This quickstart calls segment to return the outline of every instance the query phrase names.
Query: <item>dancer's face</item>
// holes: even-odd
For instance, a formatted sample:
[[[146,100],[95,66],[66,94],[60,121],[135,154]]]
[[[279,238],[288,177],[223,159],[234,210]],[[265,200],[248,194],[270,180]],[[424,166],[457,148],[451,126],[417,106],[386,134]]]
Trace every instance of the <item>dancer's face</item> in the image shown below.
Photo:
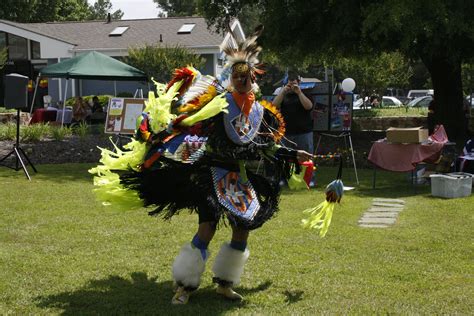
[[[242,93],[246,93],[250,91],[252,89],[251,82],[250,72],[244,72],[246,73],[236,71],[232,73],[231,80],[232,85],[237,92]]]

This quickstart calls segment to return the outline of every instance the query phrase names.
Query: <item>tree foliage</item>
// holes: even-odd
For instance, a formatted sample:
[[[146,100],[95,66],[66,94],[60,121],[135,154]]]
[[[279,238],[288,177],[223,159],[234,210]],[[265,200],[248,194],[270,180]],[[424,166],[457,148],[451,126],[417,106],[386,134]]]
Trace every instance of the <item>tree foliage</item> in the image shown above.
[[[7,60],[7,50],[8,49],[4,48],[0,50],[0,71],[3,68]]]
[[[162,16],[174,17],[185,16],[194,16],[203,14],[201,5],[204,5],[204,2],[197,0],[153,0],[157,5],[159,9],[163,10],[167,14],[162,14]],[[245,34],[249,34],[254,30],[256,26],[260,24],[260,8],[255,6],[244,6],[237,16],[236,16],[239,20],[245,33]]]
[[[466,63],[462,65],[462,70],[463,84],[464,94],[468,95],[474,93],[474,64],[472,63]]]
[[[152,0],[157,4],[158,8],[166,12],[167,17],[188,16],[194,16],[198,14],[197,7],[197,0]]]
[[[124,13],[120,9],[112,12],[112,8],[113,6],[110,0],[97,0],[94,4],[89,7],[90,13],[88,19],[93,20],[103,20],[107,18],[108,13],[110,13],[113,20],[119,20],[123,17]]]
[[[435,114],[440,122],[444,124],[453,138],[459,137],[463,130],[462,93],[461,64],[474,56],[474,20],[471,15],[474,10],[474,1],[454,0],[329,0],[304,1],[290,0],[285,1],[269,0],[199,0],[200,8],[210,25],[216,25],[218,30],[224,30],[226,23],[233,17],[237,17],[245,7],[262,7],[261,20],[267,29],[261,40],[266,48],[301,59],[309,55],[334,53],[349,56],[363,55],[368,53],[388,51],[398,51],[405,55],[414,59],[421,59],[428,70],[435,90],[436,105]]]
[[[177,68],[183,67],[185,65],[191,65],[198,69],[204,65],[204,59],[198,55],[187,49],[179,46],[171,47],[165,47],[148,45],[142,48],[130,48],[128,51],[128,57],[125,57],[125,62],[130,65],[139,69],[145,72],[149,78],[154,78],[156,81],[164,83],[170,80],[173,72]]]
[[[89,5],[87,0],[2,0],[2,4],[0,7],[0,19],[3,19],[18,22],[26,23],[43,22],[66,21],[78,21],[98,19],[105,19],[107,15],[108,11],[112,9],[112,5],[109,0],[97,0],[93,5]],[[121,9],[111,13],[113,19],[120,19],[123,15]]]
[[[339,72],[339,82],[344,78],[351,77],[357,82],[357,91],[363,95],[368,96],[372,91],[376,91],[381,96],[387,87],[398,87],[402,88],[406,87],[413,72],[406,57],[398,52],[387,53],[383,52],[377,55],[367,55],[354,58],[343,57],[338,59],[334,66]]]

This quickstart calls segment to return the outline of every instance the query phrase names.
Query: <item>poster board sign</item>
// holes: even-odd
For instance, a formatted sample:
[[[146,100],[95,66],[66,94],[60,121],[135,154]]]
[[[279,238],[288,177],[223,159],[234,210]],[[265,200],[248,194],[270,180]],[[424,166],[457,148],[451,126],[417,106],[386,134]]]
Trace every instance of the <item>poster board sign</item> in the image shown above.
[[[137,118],[141,115],[145,107],[145,99],[121,98],[114,98],[116,97],[110,99],[109,104],[107,110],[107,115],[105,127],[105,133],[122,134],[134,134],[136,127],[136,122]]]
[[[328,131],[329,127],[330,109],[330,101],[329,103],[330,95],[312,95],[313,107],[312,115],[313,121],[313,131]]]
[[[331,88],[329,82],[316,82],[315,84],[302,91],[313,101],[313,110],[311,114],[313,121],[313,130],[319,132],[324,132],[328,131],[330,126],[331,104]]]
[[[350,131],[352,123],[353,97],[352,93],[349,93],[341,95],[333,95],[328,82],[320,82],[310,89],[306,90],[313,103],[312,117],[313,121],[313,131],[318,132],[343,131]]]
[[[332,96],[331,110],[329,131],[351,131],[352,120],[353,94],[344,94],[342,95],[336,95]]]
[[[301,83],[300,86],[304,93],[314,95],[312,94],[317,94],[322,95],[320,94],[325,94],[327,95],[331,93],[330,86],[329,82],[304,82],[306,83]]]

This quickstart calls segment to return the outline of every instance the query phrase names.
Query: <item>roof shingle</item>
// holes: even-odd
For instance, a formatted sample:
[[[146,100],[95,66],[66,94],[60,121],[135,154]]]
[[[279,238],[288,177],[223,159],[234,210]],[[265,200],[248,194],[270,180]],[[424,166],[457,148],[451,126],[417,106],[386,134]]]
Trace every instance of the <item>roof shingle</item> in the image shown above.
[[[222,43],[224,36],[211,31],[207,27],[205,19],[200,17],[182,17],[178,18],[165,18],[130,20],[116,20],[109,23],[102,21],[66,22],[44,23],[18,23],[7,21],[2,21],[14,26],[76,45],[76,49],[127,49],[130,47],[139,47],[148,44],[160,44],[160,34],[162,39],[162,44],[168,46],[174,46],[178,45],[190,48],[195,47],[217,47]],[[196,24],[191,33],[187,34],[178,34],[178,31],[184,23],[194,23]],[[121,36],[108,36],[118,26],[127,26],[130,28]]]

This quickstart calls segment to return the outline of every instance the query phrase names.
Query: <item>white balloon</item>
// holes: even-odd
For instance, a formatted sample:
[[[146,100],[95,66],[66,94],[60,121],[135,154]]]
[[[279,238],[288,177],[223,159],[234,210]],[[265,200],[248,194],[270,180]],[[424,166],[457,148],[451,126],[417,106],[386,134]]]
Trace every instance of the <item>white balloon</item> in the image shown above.
[[[343,80],[341,85],[343,90],[346,92],[352,92],[354,89],[356,85],[355,81],[351,78],[347,78]]]

